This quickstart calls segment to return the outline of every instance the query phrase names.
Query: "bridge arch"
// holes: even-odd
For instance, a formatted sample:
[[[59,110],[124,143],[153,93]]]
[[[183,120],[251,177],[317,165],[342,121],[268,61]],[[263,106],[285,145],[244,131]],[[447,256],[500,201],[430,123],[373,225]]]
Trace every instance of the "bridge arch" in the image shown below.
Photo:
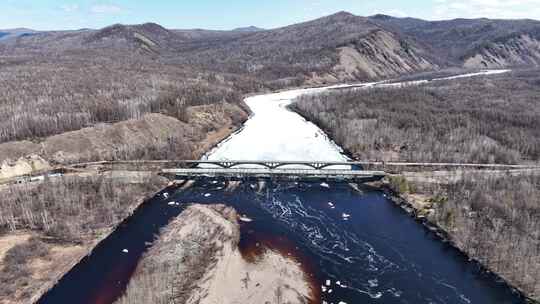
[[[316,161],[312,162],[306,161],[232,161],[234,160],[229,161],[225,160],[221,161],[214,161],[202,160],[200,161],[190,161],[191,166],[195,167],[203,165],[211,165],[216,166],[220,168],[227,169],[238,168],[242,166],[249,165],[254,165],[259,166],[263,168],[270,169],[276,169],[285,167],[290,166],[300,166],[312,169],[319,170],[334,166],[354,165],[347,162],[332,162]]]
[[[287,166],[295,165],[300,166],[304,166],[309,167],[314,169],[318,169],[318,167],[316,164],[312,163],[305,163],[301,162],[295,163],[287,162],[289,163],[276,163],[276,165],[272,168],[270,169],[275,169]]]

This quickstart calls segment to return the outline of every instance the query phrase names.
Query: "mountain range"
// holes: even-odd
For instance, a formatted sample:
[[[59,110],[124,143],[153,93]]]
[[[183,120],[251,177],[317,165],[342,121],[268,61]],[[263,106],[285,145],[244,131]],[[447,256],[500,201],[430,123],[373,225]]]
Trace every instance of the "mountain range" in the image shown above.
[[[363,17],[344,12],[306,22],[269,30],[252,27],[240,28],[229,31],[195,29],[191,30],[171,30],[154,23],[135,25],[114,25],[98,30],[88,29],[69,31],[47,31],[39,32],[25,29],[0,31],[0,56],[63,56],[70,57],[96,55],[137,57],[142,60],[149,58],[172,64],[180,64],[223,73],[249,75],[268,82],[283,83],[322,83],[364,79],[376,79],[452,67],[479,69],[540,65],[540,21],[529,20],[456,19],[445,21],[429,21],[412,18],[400,18],[384,15]]]

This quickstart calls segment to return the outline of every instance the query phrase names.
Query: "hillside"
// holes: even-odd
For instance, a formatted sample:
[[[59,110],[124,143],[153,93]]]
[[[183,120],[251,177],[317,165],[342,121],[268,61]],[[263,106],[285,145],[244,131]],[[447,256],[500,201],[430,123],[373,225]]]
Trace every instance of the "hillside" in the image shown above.
[[[92,56],[127,56],[145,59],[149,57],[164,62],[210,71],[253,77],[266,82],[273,88],[299,85],[307,83],[314,84],[383,78],[448,67],[487,68],[540,65],[540,21],[525,20],[458,19],[442,21],[429,21],[412,18],[398,18],[385,15],[362,17],[345,12],[340,12],[316,20],[268,30],[261,29],[253,26],[224,31],[197,29],[179,30],[167,29],[155,23],[148,23],[137,25],[114,25],[98,30],[87,29],[71,31],[37,32],[23,29],[6,31],[0,31],[0,55],[9,56],[63,55],[78,58]]]
[[[289,84],[301,84],[307,80],[321,83],[385,77],[437,68],[425,55],[423,50],[412,41],[404,39],[398,34],[384,29],[367,19],[344,12],[311,21],[271,30],[260,31],[204,48],[191,49],[186,55],[187,59],[202,67],[221,71],[253,75],[268,81],[280,81]]]
[[[428,21],[411,18],[399,18],[383,15],[376,15],[368,18],[373,22],[385,28],[397,31],[417,41],[427,48],[447,65],[457,65],[469,68],[494,68],[516,66],[540,66],[540,22],[533,20],[493,20],[484,18],[480,19],[458,19],[443,21]]]
[[[147,23],[145,24],[129,26],[118,24],[93,32],[83,39],[83,45],[91,47],[116,48],[134,48],[149,52],[160,52],[158,51],[174,48],[176,43],[180,42],[185,38],[170,31],[155,23]]]
[[[368,19],[343,12],[312,21],[270,30],[263,30],[254,27],[240,28],[232,31],[188,30],[170,30],[153,23],[138,25],[113,25],[100,30],[90,30],[43,32],[36,35],[5,40],[0,46],[0,54],[7,56],[68,56],[76,59],[92,56],[128,56],[145,60],[149,57],[164,62],[215,72],[249,76],[269,83],[273,88],[310,83],[339,82],[353,80],[389,77],[437,68],[429,54],[412,40],[406,39],[396,32],[384,29]]]
[[[33,55],[31,56],[42,55],[58,54],[61,53],[75,56],[92,51],[94,53],[99,50],[102,55],[117,55],[121,52],[130,51],[135,51],[140,54],[147,54],[165,52],[173,49],[180,42],[189,38],[168,30],[154,23],[147,23],[139,25],[125,25],[117,24],[109,26],[99,30],[84,29],[86,30],[64,31],[40,32],[35,34],[15,37],[11,39],[5,39],[0,48],[6,54]]]

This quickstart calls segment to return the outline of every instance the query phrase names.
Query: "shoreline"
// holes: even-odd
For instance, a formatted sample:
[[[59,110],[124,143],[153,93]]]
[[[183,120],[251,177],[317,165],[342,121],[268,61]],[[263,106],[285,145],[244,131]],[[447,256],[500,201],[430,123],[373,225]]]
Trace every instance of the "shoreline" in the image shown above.
[[[436,223],[430,220],[427,216],[420,214],[423,210],[418,208],[407,199],[392,189],[388,184],[381,182],[380,185],[372,186],[385,194],[385,197],[406,213],[413,219],[436,237],[439,241],[449,245],[456,250],[471,262],[478,266],[481,272],[486,275],[494,277],[499,282],[520,296],[526,303],[533,304],[539,303],[526,295],[522,290],[508,282],[505,277],[493,271],[488,267],[479,261],[473,258],[465,251],[460,248],[453,240],[449,232],[442,228]]]
[[[162,229],[154,244],[142,257],[124,295],[114,303],[145,303],[149,301],[179,299],[184,303],[236,303],[241,302],[264,303],[277,297],[284,301],[293,301],[293,303],[318,304],[321,300],[313,296],[319,286],[308,278],[300,262],[289,252],[283,252],[278,248],[267,247],[265,243],[261,244],[251,244],[253,250],[247,250],[241,246],[241,238],[245,239],[246,233],[234,208],[223,205],[208,205],[192,204]],[[146,290],[151,295],[140,295],[141,289]],[[155,269],[161,269],[166,275],[156,274]],[[174,244],[193,244],[194,247],[184,245],[178,246]],[[200,222],[207,223],[201,226]]]
[[[85,251],[84,255],[76,257],[72,263],[70,263],[71,266],[68,271],[60,274],[52,281],[44,286],[40,288],[38,294],[31,298],[30,302],[35,303],[48,292],[58,284],[63,277],[79,264],[87,257],[92,255],[97,247],[115,231],[136,212],[140,208],[146,203],[163,190],[159,190],[154,193],[144,197],[140,199],[138,204],[134,205],[129,212],[129,215],[103,233],[103,235],[92,243],[86,246],[89,249]]]

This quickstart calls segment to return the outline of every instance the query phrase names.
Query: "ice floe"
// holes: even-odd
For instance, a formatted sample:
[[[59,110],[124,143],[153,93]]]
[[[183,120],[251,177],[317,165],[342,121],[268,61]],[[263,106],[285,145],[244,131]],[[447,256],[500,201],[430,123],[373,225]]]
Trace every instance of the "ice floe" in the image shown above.
[[[240,221],[245,222],[251,222],[254,221],[250,218],[246,216],[241,216],[239,219]]]

